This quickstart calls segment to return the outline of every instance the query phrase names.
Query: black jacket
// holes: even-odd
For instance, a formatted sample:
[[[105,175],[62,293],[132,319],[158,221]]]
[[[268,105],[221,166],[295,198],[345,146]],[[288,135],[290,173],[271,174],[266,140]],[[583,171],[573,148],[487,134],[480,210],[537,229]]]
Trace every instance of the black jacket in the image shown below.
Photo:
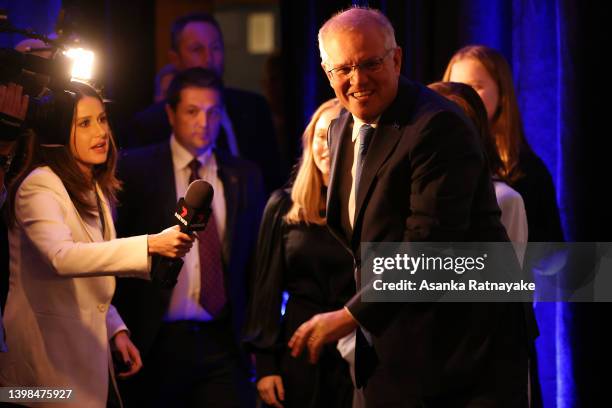
[[[232,157],[219,151],[216,155],[220,176],[224,186],[226,206],[226,221],[225,238],[222,244],[225,279],[231,310],[232,324],[237,344],[239,343],[247,305],[247,294],[258,229],[264,202],[264,196],[260,172],[255,165],[245,160]],[[176,194],[174,173],[169,142],[121,153],[118,176],[123,183],[123,190],[119,197],[116,226],[118,237],[157,233],[175,224]],[[168,305],[169,296],[150,282],[136,279],[120,279],[113,302],[131,332],[131,338],[144,357],[153,343]]]
[[[328,227],[353,255],[360,291],[361,242],[437,241],[442,242],[485,241],[509,241],[499,218],[500,213],[480,142],[471,124],[458,107],[424,87],[401,78],[397,97],[382,115],[366,156],[356,202],[354,226],[351,231],[347,216],[352,151],[351,134],[353,118],[347,111],[330,125],[329,136],[332,160],[327,209]],[[495,393],[501,401],[506,391],[510,392],[527,365],[527,321],[534,322],[530,305],[495,303],[362,303],[361,295],[372,286],[364,284],[364,289],[348,302],[347,307],[363,327],[373,334],[376,364],[369,364],[366,372],[361,372],[359,344],[357,358],[357,378],[367,376],[366,397],[370,404],[396,406],[408,395],[420,397],[462,392],[495,380]]]

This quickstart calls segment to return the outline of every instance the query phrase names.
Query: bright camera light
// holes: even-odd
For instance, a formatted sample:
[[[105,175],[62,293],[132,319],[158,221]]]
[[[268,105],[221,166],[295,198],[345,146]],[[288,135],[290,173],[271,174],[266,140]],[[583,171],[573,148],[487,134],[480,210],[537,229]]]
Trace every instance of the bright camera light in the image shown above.
[[[67,57],[73,60],[71,75],[72,79],[83,80],[88,80],[92,78],[93,68],[94,54],[92,51],[81,48],[74,48],[66,51],[65,54]]]

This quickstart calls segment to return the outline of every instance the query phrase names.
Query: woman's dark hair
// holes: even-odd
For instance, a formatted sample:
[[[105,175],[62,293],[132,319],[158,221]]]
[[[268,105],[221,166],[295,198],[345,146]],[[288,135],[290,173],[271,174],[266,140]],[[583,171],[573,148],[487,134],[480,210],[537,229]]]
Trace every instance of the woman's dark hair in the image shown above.
[[[428,85],[428,87],[446,98],[459,105],[473,123],[478,133],[484,148],[487,158],[491,174],[497,178],[506,181],[504,169],[504,165],[499,155],[494,138],[490,130],[486,109],[482,100],[476,91],[470,86],[462,83],[450,82],[438,82]]]
[[[94,190],[96,182],[112,206],[116,203],[116,195],[121,185],[115,174],[117,159],[117,150],[112,131],[108,140],[109,146],[107,158],[104,163],[92,166],[92,180],[85,177],[70,149],[70,144],[75,142],[70,133],[66,135],[62,145],[49,145],[39,142],[46,138],[32,131],[26,137],[26,157],[22,168],[9,186],[9,201],[8,214],[9,226],[12,226],[15,220],[15,198],[19,187],[23,181],[34,169],[47,165],[60,178],[79,214],[84,215],[91,215],[98,210],[97,202],[91,200],[89,193]],[[85,97],[95,97],[103,104],[103,99],[99,92],[87,84],[73,81],[70,85],[70,91],[75,93],[73,106],[57,106],[55,114],[61,114],[60,110],[71,109],[73,114],[66,117],[71,117],[71,126],[67,127],[72,132],[78,102]]]

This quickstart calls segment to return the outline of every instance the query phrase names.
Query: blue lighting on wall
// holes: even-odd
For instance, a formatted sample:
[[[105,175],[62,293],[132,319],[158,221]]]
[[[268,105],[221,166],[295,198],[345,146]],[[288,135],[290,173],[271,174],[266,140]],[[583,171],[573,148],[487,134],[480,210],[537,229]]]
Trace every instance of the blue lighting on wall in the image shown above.
[[[466,1],[466,43],[480,43],[497,49],[504,53],[512,66],[517,95],[527,138],[534,151],[542,158],[552,176],[556,189],[562,222],[568,240],[574,238],[569,233],[570,215],[564,199],[570,195],[563,180],[564,169],[571,165],[564,144],[569,141],[567,117],[563,115],[566,80],[564,73],[563,43],[567,35],[563,28],[563,16],[559,15],[559,1],[535,2],[524,0],[503,1],[499,0],[483,0],[479,1]],[[569,344],[572,310],[567,303],[539,303],[535,309],[541,334],[536,343],[544,407],[572,407],[575,403],[575,385],[572,378],[572,352]]]

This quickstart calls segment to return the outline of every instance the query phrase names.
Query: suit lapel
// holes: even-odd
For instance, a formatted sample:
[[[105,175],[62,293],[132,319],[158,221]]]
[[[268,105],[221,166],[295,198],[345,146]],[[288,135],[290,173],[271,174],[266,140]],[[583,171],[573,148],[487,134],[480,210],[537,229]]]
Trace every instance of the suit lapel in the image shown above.
[[[383,113],[379,121],[379,125],[370,144],[365,160],[355,205],[354,231],[358,229],[357,226],[363,214],[364,205],[366,204],[366,198],[370,192],[375,177],[380,168],[387,159],[392,153],[400,140],[402,135],[402,128],[406,125],[406,121],[413,115],[419,87],[400,75],[398,87],[398,92],[392,104]]]
[[[146,206],[154,211],[161,211],[161,214],[154,214],[153,217],[159,217],[158,220],[163,220],[161,227],[163,230],[177,223],[173,215],[176,208],[176,201],[177,197],[176,190],[176,183],[174,171],[174,164],[172,159],[172,155],[169,143],[162,143],[158,151],[158,158],[148,162],[155,165],[150,167],[151,175],[155,181],[149,184],[152,189],[151,195],[158,198],[155,201],[161,205],[156,205]]]
[[[116,238],[116,232],[114,226],[114,222],[112,222],[112,213],[109,205],[98,184],[96,182],[96,191],[98,195],[101,205],[102,213],[103,211],[104,228],[105,235],[103,236],[103,240],[110,240]]]
[[[97,235],[101,236],[101,234],[95,234],[91,229],[90,225],[87,224],[77,209],[71,201],[76,215],[83,229],[89,238],[89,242],[97,242],[98,240],[96,236]],[[104,230],[107,234],[110,232],[108,223],[111,216],[110,212],[107,208],[104,199],[100,199],[102,204],[102,210],[103,214],[98,215],[103,216],[104,224]],[[94,194],[98,195],[99,197],[103,197],[102,192],[99,187],[96,182]],[[102,237],[103,242],[106,237]]]
[[[112,214],[109,206],[105,199],[103,194],[97,182],[95,185],[95,193],[100,201],[102,213],[99,216],[105,223],[103,230],[105,234],[102,238],[103,241],[113,239],[115,235],[114,223],[112,221]],[[73,207],[76,215],[83,229],[86,233],[90,242],[98,242],[96,235],[91,229],[91,228],[82,217],[74,205]]]
[[[350,140],[350,130],[352,122],[352,118],[350,113],[345,111],[339,118],[332,122],[328,131],[328,144],[332,154],[332,159],[330,171],[330,177],[328,189],[327,204],[327,224],[330,231],[336,238],[341,243],[350,250],[349,242],[342,229],[341,211],[344,209],[340,208],[341,198],[340,200],[342,176],[341,175],[343,158],[342,153],[346,147]]]
[[[76,208],[74,206],[74,210],[77,217],[84,231],[85,231],[91,242],[96,242],[95,238],[89,227]]]
[[[222,246],[224,264],[227,266],[229,263],[232,247],[233,238],[235,231],[235,225],[237,217],[238,205],[240,197],[240,193],[239,182],[240,178],[238,173],[235,168],[229,166],[222,154],[215,153],[218,166],[218,175],[223,185],[226,209],[226,222],[224,238]]]
[[[371,187],[377,172],[385,161],[393,151],[400,139],[401,134],[399,130],[399,125],[395,124],[389,125],[380,124],[377,128],[366,154],[360,181],[360,185],[357,189],[358,193],[355,204],[355,211],[354,226],[358,223],[363,207],[365,199]]]

